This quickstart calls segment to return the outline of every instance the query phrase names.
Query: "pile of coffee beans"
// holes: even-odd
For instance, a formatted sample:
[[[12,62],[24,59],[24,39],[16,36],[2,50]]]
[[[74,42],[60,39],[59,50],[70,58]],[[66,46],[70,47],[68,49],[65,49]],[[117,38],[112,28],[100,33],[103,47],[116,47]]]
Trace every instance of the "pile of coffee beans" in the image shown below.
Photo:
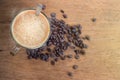
[[[32,58],[37,59],[39,58],[44,61],[48,61],[49,58],[53,58],[56,62],[57,60],[56,58],[60,57],[61,60],[65,60],[65,58],[72,58],[72,55],[69,54],[67,55],[66,56],[64,52],[68,49],[69,46],[69,48],[74,50],[75,54],[74,55],[75,59],[79,59],[80,58],[80,54],[83,54],[81,55],[85,54],[85,53],[84,49],[88,47],[85,43],[83,43],[83,36],[82,38],[80,37],[81,33],[81,30],[82,28],[80,24],[74,25],[72,26],[66,23],[65,22],[65,21],[61,19],[62,20],[60,20],[56,18],[56,14],[54,13],[52,13],[50,14],[51,18],[49,18],[51,25],[51,34],[47,42],[45,43],[47,44],[37,49],[32,50],[28,49],[27,50],[28,58],[30,59]],[[84,38],[85,39],[89,40],[89,38],[90,37],[86,36]],[[53,64],[53,61],[52,62]]]
[[[49,19],[51,26],[51,34],[48,40],[45,45],[37,49],[32,50],[30,49],[25,50],[27,51],[28,59],[41,59],[42,61],[46,61],[46,62],[50,61],[51,65],[56,65],[54,64],[60,60],[66,60],[66,58],[72,58],[79,59],[80,57],[80,55],[84,55],[85,53],[85,49],[89,47],[82,41],[85,40],[90,40],[90,37],[88,35],[84,37],[81,37],[82,30],[82,26],[80,24],[72,25],[67,24],[65,21],[64,21],[67,17],[68,19],[67,15],[66,15],[64,10],[60,10],[60,12],[61,12],[64,19],[64,20],[56,18],[56,13],[54,13],[54,12],[50,14],[51,17]],[[75,52],[72,54],[65,54],[65,52],[68,48],[72,49]],[[73,65],[72,69],[77,69],[78,67],[78,65]],[[67,72],[68,76],[72,76],[72,73],[71,72]]]

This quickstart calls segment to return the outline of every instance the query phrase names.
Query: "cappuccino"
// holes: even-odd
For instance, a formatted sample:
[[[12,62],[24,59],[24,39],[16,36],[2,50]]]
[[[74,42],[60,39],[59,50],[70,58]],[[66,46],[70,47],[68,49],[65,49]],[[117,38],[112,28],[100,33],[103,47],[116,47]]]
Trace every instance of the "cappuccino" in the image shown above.
[[[49,36],[50,32],[50,26],[49,22],[44,14],[40,13],[37,17],[36,14],[35,16],[36,12],[35,10],[26,10],[24,11],[23,11],[16,16],[13,21],[11,28],[11,32],[14,39],[18,44],[26,48],[33,49],[40,47],[45,43]]]

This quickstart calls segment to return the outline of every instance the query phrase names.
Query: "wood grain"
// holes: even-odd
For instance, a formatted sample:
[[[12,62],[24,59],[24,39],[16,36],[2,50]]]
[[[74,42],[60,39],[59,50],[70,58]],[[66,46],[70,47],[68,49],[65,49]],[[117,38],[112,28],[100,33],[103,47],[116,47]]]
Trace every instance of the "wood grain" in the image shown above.
[[[120,80],[120,30],[120,4],[119,6],[120,0],[69,0],[0,0],[0,49],[6,50],[1,52],[0,53],[0,80],[72,80]],[[89,46],[90,47],[86,50],[87,54],[85,56],[81,56],[81,60],[77,60],[73,59],[64,61],[59,61],[55,66],[51,66],[50,63],[41,61],[39,60],[28,60],[25,51],[25,49],[23,49],[14,57],[9,54],[10,51],[14,45],[14,41],[12,40],[9,32],[10,30],[10,24],[14,16],[20,11],[24,9],[34,7],[37,3],[41,3],[46,4],[47,8],[44,12],[48,15],[48,17],[51,12],[56,12],[58,19],[62,17],[60,12],[59,11],[60,9],[64,9],[66,14],[68,14],[68,19],[65,20],[70,24],[76,24],[80,23],[83,27],[83,32],[82,36],[87,34],[91,36],[91,40],[90,42],[86,42]],[[70,71],[74,73],[72,78],[69,78],[66,74],[67,71]],[[79,66],[78,70],[73,70],[72,67],[73,64],[78,64]],[[97,19],[94,23],[90,19],[94,17]],[[66,55],[68,53],[72,53],[72,51],[66,51]]]

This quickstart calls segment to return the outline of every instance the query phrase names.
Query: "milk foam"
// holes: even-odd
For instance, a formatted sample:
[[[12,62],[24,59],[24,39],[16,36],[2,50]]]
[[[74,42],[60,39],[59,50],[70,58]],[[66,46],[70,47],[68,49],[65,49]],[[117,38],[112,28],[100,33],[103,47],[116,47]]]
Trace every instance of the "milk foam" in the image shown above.
[[[12,33],[14,38],[16,42],[24,47],[29,48],[33,48],[31,49],[35,48],[40,47],[47,39],[50,33],[50,26],[48,21],[45,16],[41,13],[39,14],[41,15],[37,16],[35,14],[35,10],[28,10],[24,11],[19,14],[16,17],[13,22],[12,27]]]

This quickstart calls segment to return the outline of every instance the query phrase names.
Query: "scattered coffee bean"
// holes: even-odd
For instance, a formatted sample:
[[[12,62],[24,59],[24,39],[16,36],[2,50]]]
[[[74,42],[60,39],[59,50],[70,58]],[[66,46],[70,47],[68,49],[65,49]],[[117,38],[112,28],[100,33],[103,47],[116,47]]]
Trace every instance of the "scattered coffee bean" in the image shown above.
[[[65,60],[66,58],[66,56],[61,56],[61,58],[60,56],[61,60]]]
[[[59,11],[62,13],[64,13],[64,11],[62,10]]]
[[[80,57],[77,53],[75,56],[75,59],[79,59]]]
[[[55,63],[52,59],[51,61],[51,65],[55,65]]]
[[[72,49],[75,49],[75,46],[68,46]]]
[[[78,65],[73,65],[73,69],[77,69],[78,67]]]
[[[68,72],[68,74],[67,72],[68,76],[72,77],[73,76],[72,72]]]
[[[67,15],[65,14],[63,14],[63,18],[67,18]]]
[[[0,50],[1,53],[3,50]]]
[[[43,4],[42,6],[42,10],[45,10],[46,9],[46,5]]]
[[[55,14],[54,12],[49,15],[52,17],[56,17],[56,12]]]
[[[96,22],[96,18],[92,18],[92,20],[91,18],[92,22]]]
[[[56,58],[53,60],[57,62],[58,60],[58,58]]]
[[[85,50],[81,49],[83,50],[80,50],[80,54],[85,55]]]
[[[88,45],[84,44],[83,43],[83,48],[88,48]]]
[[[67,57],[68,58],[72,58],[72,54],[68,54]]]
[[[87,40],[90,40],[90,36],[88,35],[87,34],[84,38]]]
[[[46,51],[51,52],[51,49],[49,48],[46,49],[48,50]]]

